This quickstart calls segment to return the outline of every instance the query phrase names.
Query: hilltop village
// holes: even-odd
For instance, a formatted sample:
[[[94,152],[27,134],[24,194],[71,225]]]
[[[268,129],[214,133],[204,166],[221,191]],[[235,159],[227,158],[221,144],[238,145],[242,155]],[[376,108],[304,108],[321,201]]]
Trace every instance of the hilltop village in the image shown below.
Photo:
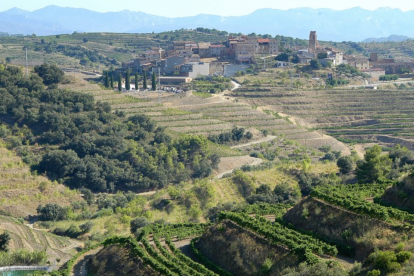
[[[378,81],[380,76],[387,74],[400,74],[414,69],[414,62],[407,61],[403,62],[396,62],[393,58],[379,59],[377,53],[371,53],[370,59],[363,56],[346,55],[340,50],[330,47],[324,47],[319,44],[316,31],[310,31],[308,47],[292,46],[283,46],[277,39],[259,38],[244,35],[236,37],[230,35],[227,41],[220,43],[185,41],[174,41],[167,49],[155,48],[147,51],[131,61],[122,63],[122,70],[129,70],[141,74],[145,71],[159,75],[161,84],[171,84],[190,83],[194,78],[205,76],[222,76],[230,78],[241,72],[245,71],[254,63],[263,62],[264,68],[281,67],[289,67],[296,64],[309,65],[314,61],[325,67],[334,67],[343,64],[347,64],[370,76],[373,81]],[[276,61],[272,63],[264,59],[274,57]],[[285,52],[290,52],[290,57]]]

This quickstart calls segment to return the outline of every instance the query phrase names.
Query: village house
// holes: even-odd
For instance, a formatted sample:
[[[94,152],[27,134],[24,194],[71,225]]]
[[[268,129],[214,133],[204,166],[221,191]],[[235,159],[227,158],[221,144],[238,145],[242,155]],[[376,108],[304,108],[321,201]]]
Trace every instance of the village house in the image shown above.
[[[370,69],[370,61],[367,59],[366,58],[354,57],[350,56],[352,57],[347,57],[347,64],[356,68],[359,70],[366,70]]]
[[[277,40],[273,39],[257,39],[256,44],[255,54],[270,55],[275,55],[278,53],[279,49],[279,44]]]
[[[188,60],[185,58],[181,56],[170,56],[172,57],[167,57],[161,64],[162,72],[167,75],[178,74],[179,74],[180,68],[181,65],[185,64]]]
[[[180,71],[180,75],[182,76],[186,76],[194,79],[200,76],[206,76],[210,75],[210,63],[198,62],[190,62],[183,65],[181,65]]]
[[[202,58],[210,58],[211,56],[210,45],[212,45],[208,42],[200,42],[202,43],[198,43],[198,53],[201,59]]]
[[[412,62],[397,62],[393,59],[392,58],[384,59],[379,59],[377,53],[371,53],[370,58],[371,67],[375,69],[375,68],[384,70],[386,74],[401,74],[408,70],[409,71],[413,71],[414,67],[414,63]]]
[[[226,53],[226,47],[224,45],[220,44],[218,45],[211,45],[209,46],[210,52],[210,57],[220,57],[225,55]]]

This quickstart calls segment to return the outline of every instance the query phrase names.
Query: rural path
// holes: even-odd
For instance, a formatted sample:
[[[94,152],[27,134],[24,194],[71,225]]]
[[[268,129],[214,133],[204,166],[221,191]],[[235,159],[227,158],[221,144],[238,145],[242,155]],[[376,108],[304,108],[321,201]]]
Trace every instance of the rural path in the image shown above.
[[[200,263],[198,259],[192,249],[190,243],[191,245],[191,238],[187,238],[187,239],[173,241],[173,243],[177,249],[181,250],[183,254],[190,258],[195,262],[199,263],[203,265],[204,264]]]
[[[148,196],[156,194],[157,191],[149,191],[151,192],[146,192],[136,194],[139,196]]]
[[[90,251],[86,252],[77,259],[74,264],[70,273],[71,276],[86,276],[88,275],[87,268],[87,261],[100,251],[103,247],[99,247]]]
[[[269,135],[265,137],[258,140],[257,140],[247,143],[234,146],[231,147],[231,149],[234,149],[246,147],[251,146],[249,145],[259,144],[263,142],[268,142],[277,138],[276,136]]]
[[[261,159],[248,156],[237,156],[235,157],[225,157],[221,158],[221,161],[219,165],[220,170],[219,168],[218,174],[214,177],[217,179],[221,179],[224,175],[232,173],[235,170],[242,167],[244,165],[248,165],[253,166],[261,164],[264,161]]]
[[[381,85],[388,84],[395,84],[393,83],[400,84],[404,84],[414,82],[411,79],[409,80],[389,81],[383,82],[379,82],[363,85],[349,85],[345,87],[348,88],[354,88],[365,87],[369,87]]]

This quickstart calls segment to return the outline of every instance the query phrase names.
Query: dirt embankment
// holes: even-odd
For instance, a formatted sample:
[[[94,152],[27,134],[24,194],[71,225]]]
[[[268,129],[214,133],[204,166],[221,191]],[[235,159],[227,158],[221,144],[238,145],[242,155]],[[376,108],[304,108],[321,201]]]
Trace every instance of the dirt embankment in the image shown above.
[[[260,275],[261,268],[266,259],[270,259],[274,265],[269,274],[275,276],[280,275],[281,270],[296,265],[298,261],[297,257],[286,248],[273,246],[266,240],[249,231],[242,228],[233,222],[229,221],[222,221],[224,222],[210,228],[202,237],[196,245],[205,256],[216,264],[230,272],[234,275]]]
[[[143,264],[142,260],[137,257],[133,256],[128,248],[116,245],[112,245],[104,248],[89,260],[87,265],[88,269],[88,275],[122,276],[136,275],[149,276],[157,276],[160,275],[148,266]]]
[[[298,204],[284,215],[283,219],[288,223],[293,224],[296,228],[315,233],[324,238],[338,245],[338,249],[343,252],[348,251],[348,253],[354,256],[356,260],[360,261],[366,258],[376,248],[387,250],[399,241],[401,234],[397,232],[389,225],[380,221],[372,219],[368,217],[353,213],[309,197]]]

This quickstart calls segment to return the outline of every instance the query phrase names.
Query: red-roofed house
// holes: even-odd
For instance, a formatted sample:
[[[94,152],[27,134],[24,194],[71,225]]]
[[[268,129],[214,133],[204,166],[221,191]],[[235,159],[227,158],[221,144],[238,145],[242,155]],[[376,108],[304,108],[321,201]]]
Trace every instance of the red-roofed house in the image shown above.
[[[279,45],[278,41],[274,39],[257,39],[256,47],[255,52],[257,54],[275,55],[277,54],[279,49],[278,45]]]

